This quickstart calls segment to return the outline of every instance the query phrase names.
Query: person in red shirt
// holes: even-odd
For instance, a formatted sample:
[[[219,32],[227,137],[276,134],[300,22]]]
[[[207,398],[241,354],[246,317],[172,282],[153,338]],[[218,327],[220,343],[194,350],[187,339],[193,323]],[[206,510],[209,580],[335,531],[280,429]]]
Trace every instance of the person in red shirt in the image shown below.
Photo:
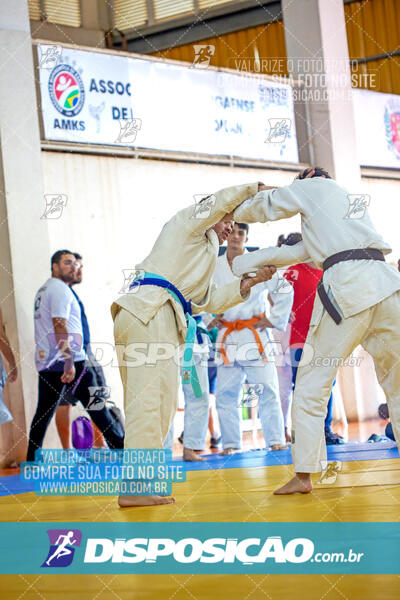
[[[292,378],[294,389],[297,374],[297,370],[301,357],[308,332],[318,283],[322,277],[323,271],[317,268],[311,261],[310,263],[300,263],[288,268],[283,276],[292,284],[294,292],[294,297],[292,309],[293,320],[291,322],[290,349],[291,360],[293,377]],[[331,427],[332,421],[332,415],[333,395],[331,391],[327,409],[327,415],[325,421],[325,437],[327,445],[338,444],[343,443],[343,438],[332,431]],[[294,245],[301,241],[302,237],[301,233],[291,233],[287,237],[284,243],[287,245]]]

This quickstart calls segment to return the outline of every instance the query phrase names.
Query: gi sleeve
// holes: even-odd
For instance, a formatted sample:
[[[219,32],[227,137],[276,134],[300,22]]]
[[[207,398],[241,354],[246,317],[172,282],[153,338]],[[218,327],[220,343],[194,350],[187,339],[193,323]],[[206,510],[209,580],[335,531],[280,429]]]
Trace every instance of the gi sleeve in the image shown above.
[[[195,233],[202,235],[210,228],[223,218],[226,214],[231,212],[240,204],[245,200],[253,196],[258,191],[258,183],[253,183],[223,189],[193,205],[179,212],[177,216],[184,224],[188,233]]]
[[[280,247],[270,247],[251,252],[238,256],[233,259],[232,269],[234,274],[238,276],[251,272],[264,265],[273,265],[277,267],[285,267],[311,260],[303,242],[300,242],[292,246],[284,245]]]
[[[240,222],[249,223],[273,221],[293,216],[301,211],[302,207],[302,199],[305,192],[304,185],[304,180],[296,180],[290,185],[275,189],[260,191],[254,197],[247,200],[235,210],[234,215],[235,222]]]
[[[197,304],[192,302],[191,304],[193,314],[197,314],[201,312],[207,312],[216,314],[223,313],[230,308],[249,298],[250,291],[244,299],[240,292],[241,279],[235,279],[235,280],[225,285],[218,287],[213,283],[210,284],[205,297],[201,303]]]
[[[288,323],[293,303],[294,294],[292,286],[286,279],[275,274],[271,280],[267,282],[270,296],[271,296],[273,302],[268,319],[272,323],[273,327],[281,331],[285,331]]]

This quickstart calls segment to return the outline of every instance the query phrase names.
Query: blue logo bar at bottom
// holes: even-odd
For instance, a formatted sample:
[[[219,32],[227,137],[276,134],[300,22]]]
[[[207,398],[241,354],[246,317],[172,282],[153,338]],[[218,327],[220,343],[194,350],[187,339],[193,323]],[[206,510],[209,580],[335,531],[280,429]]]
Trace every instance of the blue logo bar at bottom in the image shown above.
[[[131,573],[152,574],[258,574],[262,573],[281,574],[400,574],[400,562],[397,557],[400,546],[400,523],[201,523],[75,523],[0,523],[0,574],[68,574],[127,574]],[[21,550],[25,558],[21,562]]]

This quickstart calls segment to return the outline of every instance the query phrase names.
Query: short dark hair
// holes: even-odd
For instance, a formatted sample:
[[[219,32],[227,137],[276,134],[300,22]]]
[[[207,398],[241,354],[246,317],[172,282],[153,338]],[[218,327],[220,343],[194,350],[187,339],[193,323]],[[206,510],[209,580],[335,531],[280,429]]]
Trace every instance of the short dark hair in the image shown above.
[[[82,255],[78,254],[80,253],[74,252],[73,254],[76,260],[81,260],[83,259]]]
[[[315,166],[317,167],[312,167],[308,168],[303,171],[298,175],[298,179],[305,179],[310,172],[314,170],[316,172],[310,178],[321,177],[323,176],[328,179],[332,179],[328,172],[321,167]]]
[[[249,225],[246,223],[233,222],[235,223],[233,224],[239,227],[239,229],[245,230],[248,234],[249,232]]]
[[[54,263],[55,264],[59,264],[60,261],[63,255],[64,256],[66,254],[70,254],[74,255],[74,253],[67,249],[62,249],[64,250],[59,250],[54,253],[51,258],[51,269]]]
[[[292,246],[302,241],[302,234],[298,232],[293,232],[288,235],[284,243],[287,245]]]
[[[280,234],[278,237],[277,242],[277,246],[279,247],[284,244],[285,244],[285,239],[286,239],[284,234]]]

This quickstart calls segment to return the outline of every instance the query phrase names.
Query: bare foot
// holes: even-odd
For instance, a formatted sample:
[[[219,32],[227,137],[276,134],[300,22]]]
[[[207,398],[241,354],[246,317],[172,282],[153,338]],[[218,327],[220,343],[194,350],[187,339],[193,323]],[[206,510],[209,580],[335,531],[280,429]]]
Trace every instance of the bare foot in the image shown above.
[[[288,429],[286,427],[285,430],[285,436],[286,442],[291,442],[291,435]]]
[[[151,495],[141,496],[139,495],[135,496],[123,495],[118,497],[118,503],[120,507],[125,507],[148,506],[166,504],[174,503],[175,499],[172,497],[160,496],[156,495],[152,496]]]
[[[286,495],[300,493],[304,494],[312,492],[312,484],[311,477],[309,473],[297,473],[289,482],[282,487],[274,491],[274,495]]]
[[[271,451],[276,451],[288,449],[288,447],[287,445],[279,444],[273,444],[271,447]]]
[[[186,461],[191,462],[204,461],[205,459],[197,455],[195,451],[191,449],[184,447],[183,454],[183,460]]]
[[[235,448],[233,448],[229,447],[224,449],[220,452],[220,456],[225,456],[235,454],[238,450]]]

